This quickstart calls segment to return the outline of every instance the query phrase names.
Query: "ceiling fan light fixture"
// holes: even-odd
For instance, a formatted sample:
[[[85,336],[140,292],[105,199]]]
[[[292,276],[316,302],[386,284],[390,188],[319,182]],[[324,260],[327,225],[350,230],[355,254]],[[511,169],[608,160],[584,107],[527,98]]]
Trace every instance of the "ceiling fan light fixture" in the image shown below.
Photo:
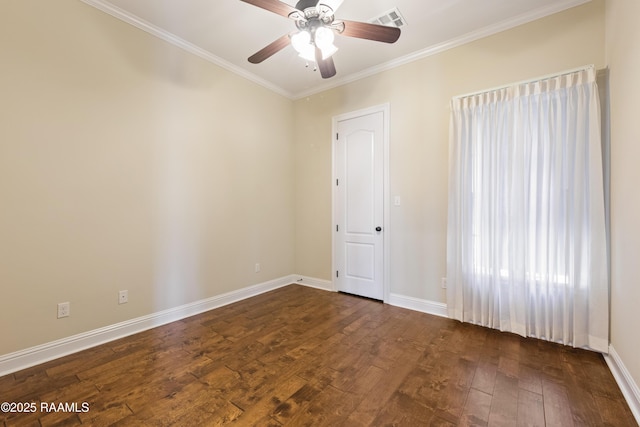
[[[331,45],[327,47],[321,48],[322,55],[322,59],[325,60],[332,56],[334,54],[338,51],[338,49],[335,45],[331,44]]]
[[[327,59],[337,52],[338,48],[334,44],[335,36],[334,31],[328,28],[324,27],[320,27],[316,29],[315,34],[314,40],[315,44],[321,51],[323,60]]]
[[[310,46],[311,38],[311,34],[307,31],[299,31],[299,32],[291,36],[291,43],[294,48],[298,53],[301,53],[307,48],[305,47]]]
[[[323,50],[332,46],[335,39],[334,32],[326,27],[320,27],[316,29],[315,34],[314,40],[317,47]]]
[[[306,30],[302,30],[291,36],[291,44],[298,53],[300,57],[308,61],[316,62],[315,50],[316,46],[322,51],[322,59],[325,60],[332,56],[338,49],[333,43],[335,37],[333,31],[324,27],[320,27],[315,31],[313,43],[310,32]]]
[[[291,43],[294,48],[298,53],[300,57],[308,61],[315,61],[315,46],[311,42],[311,35],[307,30],[302,30],[292,36],[291,37]]]
[[[316,60],[315,55],[315,49],[313,45],[309,44],[300,52],[299,51],[299,56],[307,61],[313,62]]]

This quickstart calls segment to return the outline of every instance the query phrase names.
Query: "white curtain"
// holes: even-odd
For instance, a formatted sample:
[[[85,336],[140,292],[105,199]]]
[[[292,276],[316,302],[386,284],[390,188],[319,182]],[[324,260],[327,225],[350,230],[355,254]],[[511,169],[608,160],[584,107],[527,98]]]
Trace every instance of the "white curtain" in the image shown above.
[[[449,317],[463,321],[573,346],[608,352],[609,296],[600,122],[600,109],[594,68],[583,70],[452,100],[450,132],[450,159],[447,268],[447,300]]]

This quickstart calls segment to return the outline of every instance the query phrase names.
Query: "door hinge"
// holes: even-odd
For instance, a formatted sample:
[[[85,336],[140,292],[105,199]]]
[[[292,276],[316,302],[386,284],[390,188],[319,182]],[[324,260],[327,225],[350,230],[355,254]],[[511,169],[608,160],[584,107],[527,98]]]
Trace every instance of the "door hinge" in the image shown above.
[[[336,133],[336,140],[339,140],[339,133]]]
[[[339,232],[339,225],[336,225],[336,232]]]
[[[339,277],[339,271],[336,271],[336,277]]]
[[[336,186],[339,186],[339,179],[336,179]]]

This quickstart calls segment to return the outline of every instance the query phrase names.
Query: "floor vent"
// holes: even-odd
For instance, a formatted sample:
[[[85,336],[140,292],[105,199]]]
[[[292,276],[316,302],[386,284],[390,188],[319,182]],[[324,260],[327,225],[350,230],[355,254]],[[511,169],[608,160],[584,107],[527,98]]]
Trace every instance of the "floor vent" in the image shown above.
[[[397,7],[396,7],[373,19],[369,22],[376,24],[396,27],[400,28],[406,25],[406,20],[401,14]]]

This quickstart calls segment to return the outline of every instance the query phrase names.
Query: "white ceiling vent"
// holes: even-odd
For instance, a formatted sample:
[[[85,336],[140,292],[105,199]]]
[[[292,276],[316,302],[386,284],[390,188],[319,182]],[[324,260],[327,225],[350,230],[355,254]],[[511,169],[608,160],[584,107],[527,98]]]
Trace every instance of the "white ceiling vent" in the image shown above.
[[[378,24],[387,26],[391,26],[400,28],[406,25],[406,21],[399,11],[397,7],[392,9],[377,17],[370,20],[370,23]]]

